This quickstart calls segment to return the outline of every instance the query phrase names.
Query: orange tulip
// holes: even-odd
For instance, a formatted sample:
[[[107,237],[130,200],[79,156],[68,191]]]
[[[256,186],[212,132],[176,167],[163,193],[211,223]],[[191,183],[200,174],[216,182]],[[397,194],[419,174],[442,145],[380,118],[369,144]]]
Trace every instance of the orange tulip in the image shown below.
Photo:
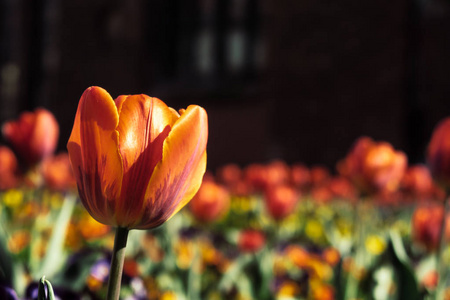
[[[80,197],[88,212],[98,221],[104,224],[130,229],[147,229],[157,227],[170,218],[190,201],[200,187],[206,167],[206,148],[208,132],[207,114],[203,108],[193,105],[178,113],[159,99],[143,95],[119,96],[115,101],[104,89],[97,87],[90,87],[83,94],[79,103],[72,132],[67,146],[72,166],[77,183]]]
[[[203,222],[212,222],[224,216],[227,212],[229,208],[230,202],[230,198],[227,190],[222,186],[215,183],[211,181],[203,182],[203,183],[198,192],[191,201],[189,206],[191,211],[195,217],[199,220]]]
[[[374,193],[385,190],[390,191],[394,191],[398,189],[399,185],[407,166],[407,160],[406,156],[403,152],[397,151],[389,144],[385,142],[375,142],[371,139],[367,137],[359,138],[346,158],[338,165],[338,169],[341,174],[348,177],[362,191],[368,193]]]
[[[21,114],[19,120],[7,122],[2,127],[3,134],[7,140],[9,140],[18,153],[28,164],[32,165],[53,154],[57,145],[59,134],[59,126],[53,114],[45,109],[39,108],[32,112],[25,112]]]
[[[17,159],[12,151],[8,147],[4,146],[0,146],[0,190],[9,189],[14,187],[18,184],[18,179],[16,175],[18,167]]]
[[[437,126],[433,132],[428,148],[427,155],[427,160],[433,175],[440,183],[447,187],[450,187],[450,117],[448,117],[440,122]]]
[[[67,153],[62,153],[55,156],[50,157],[43,161],[42,166],[42,171],[43,177],[47,186],[53,190],[64,191],[75,188],[76,186],[76,182],[71,168],[70,163],[69,157]]]

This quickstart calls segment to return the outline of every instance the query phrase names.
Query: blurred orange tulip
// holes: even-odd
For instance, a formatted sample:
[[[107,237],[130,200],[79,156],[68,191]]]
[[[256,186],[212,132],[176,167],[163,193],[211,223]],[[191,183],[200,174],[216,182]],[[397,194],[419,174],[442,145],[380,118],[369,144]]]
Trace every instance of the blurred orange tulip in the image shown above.
[[[53,114],[47,110],[42,108],[38,108],[33,112],[26,112],[22,113],[17,121],[10,121],[5,123],[2,128],[2,132],[6,139],[10,141],[14,148],[18,153],[28,164],[32,165],[53,154],[57,145],[59,134],[59,126]]]
[[[449,116],[437,125],[433,132],[430,142],[428,146],[427,156],[427,160],[430,167],[432,173],[436,180],[447,188],[450,188],[450,118]]]
[[[80,197],[88,212],[98,221],[104,224],[132,229],[147,229],[157,227],[170,218],[190,201],[200,187],[206,167],[206,148],[208,133],[207,115],[204,109],[196,105],[192,105],[178,113],[159,99],[143,95],[120,96],[115,100],[101,87],[90,87],[83,94],[79,103],[72,132],[67,146],[72,166],[77,183]]]
[[[392,191],[398,189],[399,185],[407,166],[407,157],[403,152],[395,151],[389,143],[383,142],[375,142],[371,139],[367,137],[363,137],[358,139],[348,155],[338,166],[338,170],[341,174],[351,179],[356,186],[362,191],[366,193],[375,193],[383,190]]]
[[[194,216],[199,220],[203,222],[212,222],[220,218],[226,214],[229,208],[230,202],[230,197],[228,191],[222,186],[210,181],[206,181],[208,182],[204,182],[197,193],[191,201],[189,207]]]
[[[287,185],[279,185],[268,188],[265,193],[265,198],[266,208],[268,212],[275,220],[279,220],[283,219],[289,215],[294,212],[297,203],[299,198],[298,192],[293,188]]]
[[[17,159],[12,151],[8,147],[4,146],[0,146],[0,190],[10,189],[16,186],[18,182],[18,179],[16,175],[18,167]]]
[[[69,157],[67,153],[62,153],[55,156],[50,157],[43,161],[42,166],[42,171],[43,177],[45,182],[48,187],[54,190],[62,191],[66,191],[70,189],[74,189],[76,186],[76,182],[70,165],[70,161]]]

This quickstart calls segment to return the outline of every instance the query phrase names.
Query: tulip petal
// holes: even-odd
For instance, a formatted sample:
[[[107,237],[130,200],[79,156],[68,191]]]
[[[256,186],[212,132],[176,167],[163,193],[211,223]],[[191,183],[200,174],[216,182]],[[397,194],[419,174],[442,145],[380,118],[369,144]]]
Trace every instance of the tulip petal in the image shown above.
[[[133,225],[133,228],[141,229],[157,227],[167,220],[187,204],[199,189],[206,167],[206,148],[208,133],[207,115],[204,109],[198,106],[191,105],[187,108],[176,122],[168,136],[164,142],[162,159],[156,166],[147,188],[144,205],[140,216]]]
[[[81,200],[91,215],[99,222],[110,225],[114,225],[114,214],[115,202],[119,197],[121,189],[122,172],[122,162],[118,148],[118,133],[116,129],[119,119],[117,109],[111,96],[104,90],[98,87],[91,87],[84,92],[79,103],[72,132],[67,146],[69,153],[73,171],[76,178]]]
[[[170,131],[172,126],[179,117],[179,115],[170,110],[165,103],[156,98],[151,98],[145,95],[134,95],[126,97],[119,97],[116,101],[116,106],[120,112],[118,129],[119,135],[119,147],[123,162],[123,175],[121,198],[116,209],[117,213],[117,220],[120,226],[128,227],[129,222],[134,222],[140,214],[144,199],[146,189],[156,164],[161,161],[163,149],[163,143]]]

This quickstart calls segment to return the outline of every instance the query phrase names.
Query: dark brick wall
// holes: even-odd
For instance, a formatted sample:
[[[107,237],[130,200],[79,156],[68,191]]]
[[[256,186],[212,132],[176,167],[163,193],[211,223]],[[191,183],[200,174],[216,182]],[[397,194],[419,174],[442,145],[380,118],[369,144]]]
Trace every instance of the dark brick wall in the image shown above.
[[[195,64],[191,49],[197,43],[195,32],[202,23],[198,3],[218,3],[219,8],[229,8],[229,0],[200,0],[111,1],[101,0],[79,1],[37,0],[30,6],[21,1],[0,0],[5,17],[0,23],[1,35],[0,62],[2,71],[7,66],[19,71],[18,80],[8,77],[0,82],[0,122],[16,116],[20,110],[46,106],[55,113],[62,127],[60,148],[64,149],[71,127],[77,103],[84,89],[91,85],[99,85],[107,89],[114,97],[120,94],[144,93],[161,98],[173,107],[179,108],[194,103],[204,106],[210,114],[209,166],[213,168],[230,161],[243,164],[279,157],[291,162],[302,161],[308,164],[322,163],[331,167],[344,156],[355,139],[364,134],[379,140],[387,140],[406,152],[413,162],[423,161],[423,154],[432,129],[441,118],[450,114],[448,74],[450,67],[450,1],[430,0],[424,6],[417,1],[408,0],[390,1],[322,0],[308,1],[248,0],[249,7],[257,8],[248,20],[239,25],[248,26],[251,39],[261,41],[263,46],[262,64],[237,76],[221,73],[215,76],[197,76],[191,68]],[[219,9],[217,21],[211,23],[223,33],[229,28]],[[257,54],[248,52],[247,61]]]

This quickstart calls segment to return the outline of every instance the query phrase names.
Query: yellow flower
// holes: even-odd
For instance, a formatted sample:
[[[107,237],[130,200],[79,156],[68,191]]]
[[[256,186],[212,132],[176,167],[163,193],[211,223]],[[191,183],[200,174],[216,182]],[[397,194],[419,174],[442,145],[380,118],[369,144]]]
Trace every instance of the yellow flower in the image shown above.
[[[170,291],[165,291],[167,292],[164,292],[161,296],[160,300],[177,300],[177,297],[175,293]]]
[[[365,246],[368,252],[372,254],[373,255],[380,255],[384,251],[386,247],[386,243],[380,236],[376,235],[371,235],[366,238],[365,242]]]

